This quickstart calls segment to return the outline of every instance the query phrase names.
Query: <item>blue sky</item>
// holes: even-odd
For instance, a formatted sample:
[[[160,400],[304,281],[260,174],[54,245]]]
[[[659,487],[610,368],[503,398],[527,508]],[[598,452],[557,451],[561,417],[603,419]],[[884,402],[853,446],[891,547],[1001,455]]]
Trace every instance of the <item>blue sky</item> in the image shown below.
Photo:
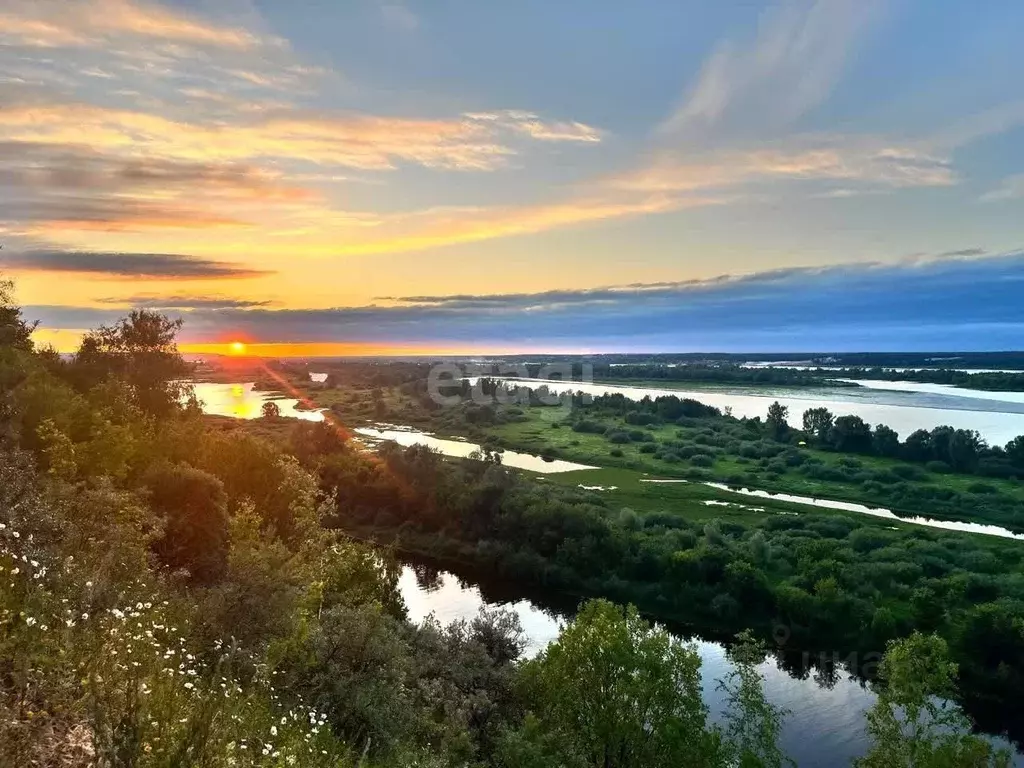
[[[0,0],[0,270],[17,281],[20,300],[44,323],[39,339],[68,347],[83,328],[137,305],[161,307],[186,317],[185,343],[224,342],[236,337],[297,346],[307,342],[432,348],[589,350],[1021,348],[1024,324],[1016,304],[1024,230],[1024,6],[1014,2],[836,0],[760,3],[526,1],[518,3],[240,0],[187,2]]]

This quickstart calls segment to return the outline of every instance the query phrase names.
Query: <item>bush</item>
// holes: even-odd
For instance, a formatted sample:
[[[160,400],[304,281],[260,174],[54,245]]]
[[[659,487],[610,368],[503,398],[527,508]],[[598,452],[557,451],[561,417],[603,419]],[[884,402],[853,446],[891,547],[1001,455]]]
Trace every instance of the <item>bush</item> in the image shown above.
[[[900,464],[892,467],[889,471],[902,479],[906,480],[921,481],[927,479],[927,473],[920,467],[910,464]]]
[[[784,454],[783,459],[786,465],[790,467],[796,467],[805,463],[808,457],[804,452],[796,450],[789,450]]]
[[[623,452],[620,448],[615,448],[610,450],[609,454],[610,456],[618,458],[623,456]]]
[[[705,453],[697,453],[690,457],[690,463],[697,467],[710,467],[715,465],[715,456],[709,456]]]
[[[940,474],[949,474],[952,470],[950,465],[945,462],[936,460],[926,462],[925,467],[928,471]]]
[[[613,431],[606,433],[606,437],[612,444],[625,444],[631,442],[630,436],[626,432],[620,431]]]
[[[647,442],[639,446],[639,452],[643,454],[654,454],[658,449],[657,445],[653,442]]]
[[[994,494],[998,492],[998,489],[989,483],[979,482],[974,482],[968,485],[967,490],[972,493],[981,494]]]

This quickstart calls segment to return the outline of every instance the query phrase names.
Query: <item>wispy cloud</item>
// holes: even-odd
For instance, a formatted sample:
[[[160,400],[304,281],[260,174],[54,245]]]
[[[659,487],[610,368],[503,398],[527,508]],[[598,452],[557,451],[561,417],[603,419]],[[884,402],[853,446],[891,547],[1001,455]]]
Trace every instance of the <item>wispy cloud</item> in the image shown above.
[[[121,279],[166,279],[199,280],[238,279],[266,276],[273,273],[243,265],[178,254],[69,251],[52,249],[48,250],[17,251],[5,252],[0,258],[0,268],[14,272],[41,272],[73,274]]]
[[[798,136],[787,140],[750,149],[733,149],[704,153],[696,160],[679,153],[660,155],[647,166],[611,179],[611,185],[624,189],[674,191],[695,191],[732,187],[763,182],[811,181],[852,182],[896,188],[911,187],[948,186],[956,182],[949,157],[931,155],[912,145],[892,145],[877,137],[837,136]]]
[[[1024,198],[1024,174],[1017,174],[1005,177],[997,187],[983,194],[979,199],[983,202],[994,202],[1010,200],[1016,200]]]
[[[759,22],[755,39],[748,43],[731,40],[723,42],[708,59],[682,103],[660,128],[664,134],[683,134],[719,126],[724,123],[746,123],[761,129],[790,122],[822,102],[832,91],[858,41],[883,5],[878,0],[789,0],[780,6],[766,11]]]
[[[7,43],[35,47],[100,47],[123,41],[126,36],[151,41],[166,41],[245,50],[267,45],[280,46],[284,42],[275,38],[259,36],[248,30],[218,23],[153,3],[130,0],[94,0],[70,3],[59,0],[24,0],[20,2],[8,0],[0,11],[0,38]]]
[[[270,300],[259,300],[241,299],[218,296],[196,296],[141,294],[137,295],[105,297],[95,299],[96,303],[121,307],[145,308],[163,310],[192,310],[247,309],[271,306],[274,302]]]

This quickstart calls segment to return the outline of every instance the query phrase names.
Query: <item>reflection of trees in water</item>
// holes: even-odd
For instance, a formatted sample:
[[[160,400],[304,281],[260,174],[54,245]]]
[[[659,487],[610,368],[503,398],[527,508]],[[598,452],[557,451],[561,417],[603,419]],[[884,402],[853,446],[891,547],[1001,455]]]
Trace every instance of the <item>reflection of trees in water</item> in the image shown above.
[[[423,592],[432,593],[438,591],[441,587],[443,583],[442,574],[441,570],[430,565],[419,563],[411,566],[418,586]]]

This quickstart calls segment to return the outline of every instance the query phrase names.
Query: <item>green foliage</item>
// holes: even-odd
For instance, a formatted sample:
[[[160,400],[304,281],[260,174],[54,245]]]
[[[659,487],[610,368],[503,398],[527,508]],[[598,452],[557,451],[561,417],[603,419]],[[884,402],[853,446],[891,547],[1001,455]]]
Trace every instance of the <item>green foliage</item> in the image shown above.
[[[756,666],[765,660],[765,647],[746,630],[737,637],[737,644],[730,649],[729,655],[734,667],[727,679],[718,683],[726,698],[726,738],[734,757],[734,764],[746,768],[781,768],[786,765],[794,765],[780,750],[779,745],[783,719],[787,713],[771,704],[765,697],[762,679]]]
[[[528,668],[527,673],[531,705],[550,736],[544,740],[564,764],[606,765],[619,767],[699,766],[723,764],[724,749],[720,735],[707,727],[707,712],[701,698],[698,657],[695,650],[673,639],[666,631],[653,628],[631,607],[625,610],[598,599],[585,604],[573,622]]]
[[[952,693],[957,671],[956,665],[949,661],[947,644],[940,638],[915,633],[907,639],[890,642],[882,663],[881,676],[883,682],[876,703],[868,714],[868,731],[874,744],[868,754],[856,764],[865,768],[939,768],[953,767],[1010,766],[1010,754],[994,749],[990,743],[971,733],[970,723],[958,706],[946,700]]]
[[[766,423],[773,438],[779,440],[785,436],[789,429],[787,420],[788,414],[788,408],[775,401],[769,406],[767,416]]]
[[[228,520],[225,495],[222,483],[211,475],[188,465],[158,464],[148,472],[145,480],[151,507],[162,518],[164,533],[154,544],[154,549],[163,564],[171,568],[182,568],[188,571],[192,579],[199,583],[212,583],[221,577],[227,565],[228,543]]]
[[[116,378],[134,405],[144,413],[155,415],[166,415],[177,407],[185,390],[180,381],[188,374],[188,368],[178,354],[174,339],[182,323],[181,319],[172,321],[159,313],[147,310],[133,310],[129,315],[111,326],[102,326],[84,337],[73,362],[72,376],[81,388],[87,389],[100,385],[111,377]]]

